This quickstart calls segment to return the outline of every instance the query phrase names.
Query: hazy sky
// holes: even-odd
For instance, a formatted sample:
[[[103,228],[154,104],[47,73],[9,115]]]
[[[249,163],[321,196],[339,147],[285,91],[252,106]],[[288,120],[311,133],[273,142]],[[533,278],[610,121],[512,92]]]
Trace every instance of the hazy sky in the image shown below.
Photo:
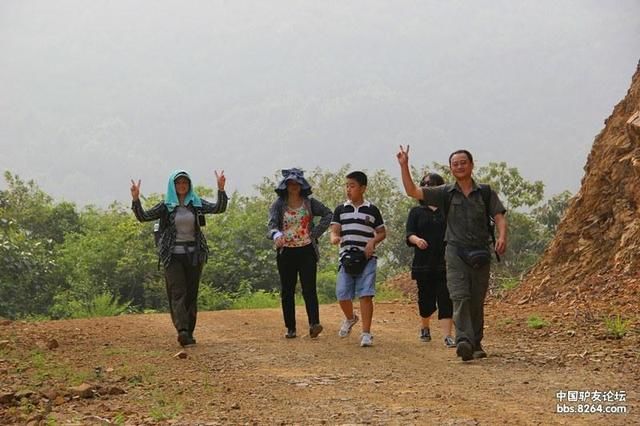
[[[599,1],[237,1],[54,1],[2,0],[0,6],[0,168],[35,181],[57,199],[104,206],[115,200],[129,202],[129,179],[142,178],[142,193],[163,192],[171,169],[187,168],[197,183],[214,187],[213,169],[225,169],[230,190],[253,192],[252,185],[280,168],[294,166],[333,169],[350,162],[354,168],[385,169],[399,177],[395,154],[398,144],[411,144],[412,162],[417,165],[437,161],[445,164],[452,149],[470,148],[479,166],[490,161],[505,161],[529,179],[545,181],[548,196],[566,189],[577,191],[592,142],[615,104],[625,96],[640,56],[640,4],[637,0]]]

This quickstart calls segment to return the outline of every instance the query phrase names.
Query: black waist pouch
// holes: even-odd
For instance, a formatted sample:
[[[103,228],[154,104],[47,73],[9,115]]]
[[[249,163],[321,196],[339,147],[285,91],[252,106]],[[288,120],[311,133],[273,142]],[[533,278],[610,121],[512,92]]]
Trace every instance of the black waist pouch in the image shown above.
[[[457,254],[466,264],[474,269],[478,269],[486,265],[490,264],[491,260],[491,254],[489,250],[485,248],[473,248],[457,247]]]
[[[345,252],[340,260],[345,272],[351,275],[358,275],[362,273],[368,261],[364,252],[354,247]]]

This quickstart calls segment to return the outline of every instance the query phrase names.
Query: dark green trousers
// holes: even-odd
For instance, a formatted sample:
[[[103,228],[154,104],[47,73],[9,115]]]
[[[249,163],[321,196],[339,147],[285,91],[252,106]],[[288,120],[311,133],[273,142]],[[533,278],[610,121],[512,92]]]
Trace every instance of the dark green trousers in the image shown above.
[[[192,335],[196,325],[197,311],[197,302],[199,283],[203,265],[201,262],[196,265],[191,264],[191,256],[185,254],[172,254],[170,263],[165,270],[166,287],[171,315],[173,323],[177,331],[187,331]]]
[[[474,269],[463,262],[458,255],[455,247],[447,245],[445,257],[447,269],[447,285],[453,306],[453,319],[456,330],[456,343],[466,340],[475,347],[479,346],[483,337],[484,319],[484,305],[489,283],[490,263],[478,269]]]

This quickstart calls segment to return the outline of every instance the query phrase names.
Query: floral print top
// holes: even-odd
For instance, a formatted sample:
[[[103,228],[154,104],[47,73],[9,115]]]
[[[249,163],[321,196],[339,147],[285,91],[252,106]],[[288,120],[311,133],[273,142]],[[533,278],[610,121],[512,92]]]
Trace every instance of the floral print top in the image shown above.
[[[310,224],[312,217],[304,206],[304,204],[298,208],[294,208],[286,207],[284,212],[283,223],[284,245],[286,247],[302,247],[311,244],[311,240],[309,232]]]

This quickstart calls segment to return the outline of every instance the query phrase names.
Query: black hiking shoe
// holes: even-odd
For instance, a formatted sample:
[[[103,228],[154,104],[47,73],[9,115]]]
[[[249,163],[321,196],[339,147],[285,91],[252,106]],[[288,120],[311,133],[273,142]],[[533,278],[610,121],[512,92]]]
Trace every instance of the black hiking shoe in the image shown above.
[[[187,346],[195,344],[195,339],[190,335],[188,331],[184,330],[183,330],[178,333],[177,341],[182,347]]]
[[[468,361],[472,359],[473,359],[473,346],[467,341],[461,341],[457,344],[456,355],[462,358],[462,361]]]
[[[480,344],[477,344],[474,349],[473,354],[473,358],[476,359],[480,359],[485,358],[487,357],[487,353],[485,352]]]
[[[296,338],[296,330],[294,329],[288,329],[285,335],[285,338],[291,339],[292,338]]]
[[[312,325],[311,325],[309,330],[309,334],[311,338],[317,338],[319,334],[323,331],[323,329],[322,325],[318,324],[314,324]]]
[[[428,342],[431,341],[430,329],[428,328],[422,328],[420,332],[420,340],[424,342]]]

